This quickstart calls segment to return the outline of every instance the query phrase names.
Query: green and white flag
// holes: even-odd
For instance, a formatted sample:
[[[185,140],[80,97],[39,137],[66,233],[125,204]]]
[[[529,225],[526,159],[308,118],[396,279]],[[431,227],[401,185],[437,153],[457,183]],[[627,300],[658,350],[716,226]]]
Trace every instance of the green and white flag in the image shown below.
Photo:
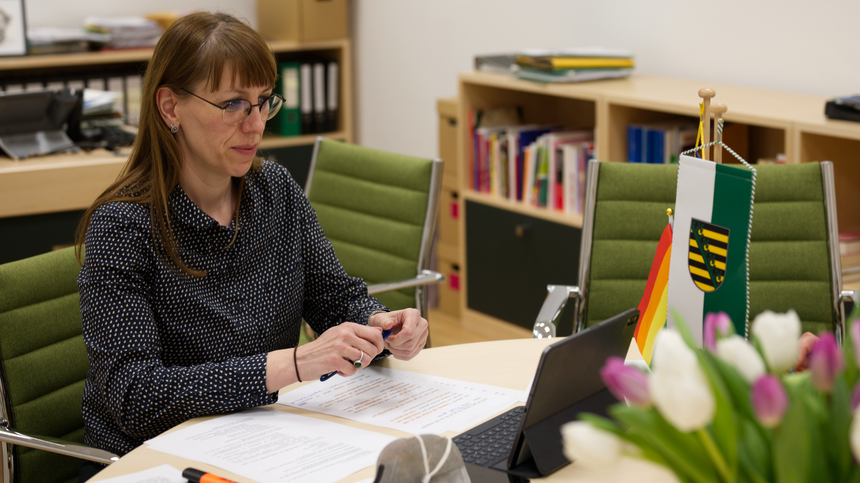
[[[754,196],[755,170],[742,167],[725,165],[684,155],[680,157],[668,285],[668,326],[675,326],[674,311],[688,325],[698,345],[702,345],[703,321],[706,313],[724,311],[730,316],[739,335],[746,336],[749,307],[748,255]]]

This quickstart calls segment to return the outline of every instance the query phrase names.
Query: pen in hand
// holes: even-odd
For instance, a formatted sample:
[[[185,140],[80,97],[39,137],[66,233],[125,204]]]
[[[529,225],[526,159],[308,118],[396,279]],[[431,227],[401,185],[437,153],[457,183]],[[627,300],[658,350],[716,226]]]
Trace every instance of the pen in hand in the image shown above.
[[[323,382],[329,379],[334,376],[337,372],[338,371],[334,371],[320,377],[320,382]],[[390,335],[391,331],[390,329],[386,330],[382,330],[382,336],[383,340],[388,339],[386,338]]]
[[[189,483],[239,483],[232,480],[230,480],[193,468],[186,468],[182,473],[183,478],[187,479]]]

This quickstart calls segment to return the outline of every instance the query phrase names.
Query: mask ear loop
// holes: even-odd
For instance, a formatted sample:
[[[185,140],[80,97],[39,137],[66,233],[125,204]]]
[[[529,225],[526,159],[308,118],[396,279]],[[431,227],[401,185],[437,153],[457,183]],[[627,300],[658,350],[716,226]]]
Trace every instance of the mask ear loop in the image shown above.
[[[432,472],[429,469],[429,460],[423,440],[419,435],[415,436],[418,441],[421,448],[425,471],[425,475],[422,479],[422,483],[429,483],[432,478],[443,466],[450,454],[452,446],[452,441],[450,438],[446,438],[447,442],[446,448],[441,458]]]

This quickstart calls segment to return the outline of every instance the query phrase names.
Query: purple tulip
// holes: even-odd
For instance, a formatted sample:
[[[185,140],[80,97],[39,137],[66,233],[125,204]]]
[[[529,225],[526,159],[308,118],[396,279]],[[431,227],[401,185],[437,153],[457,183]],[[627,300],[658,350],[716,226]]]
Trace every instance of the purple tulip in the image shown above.
[[[776,376],[769,374],[765,374],[756,380],[752,388],[751,395],[752,404],[756,414],[761,424],[766,427],[772,428],[778,425],[781,421],[788,407],[789,401],[785,390],[780,381]]]
[[[615,397],[621,401],[627,400],[631,404],[648,409],[652,403],[649,389],[647,376],[639,370],[633,367],[624,366],[624,359],[617,357],[610,357],[600,372],[601,376],[607,387]]]
[[[809,367],[813,384],[818,389],[826,393],[830,393],[832,391],[834,380],[838,372],[844,368],[844,359],[833,334],[828,332],[824,334],[818,339],[813,347],[809,356]]]
[[[731,318],[724,312],[706,314],[704,321],[704,331],[703,335],[705,347],[713,353],[716,349],[716,341],[719,334],[720,338],[730,335],[730,329],[732,326]]]

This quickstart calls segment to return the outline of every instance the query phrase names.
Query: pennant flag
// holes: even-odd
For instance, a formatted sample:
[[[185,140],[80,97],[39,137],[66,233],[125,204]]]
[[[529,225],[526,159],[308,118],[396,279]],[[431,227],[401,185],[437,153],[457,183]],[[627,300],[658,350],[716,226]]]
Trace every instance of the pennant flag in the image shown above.
[[[730,316],[737,334],[747,334],[747,321],[749,309],[748,257],[755,182],[755,170],[721,164],[682,155],[679,166],[673,239],[674,250],[671,255],[668,288],[668,324],[675,325],[674,312],[687,324],[697,343],[702,344],[702,324],[705,314],[723,311]]]
[[[659,242],[648,278],[645,291],[638,307],[640,314],[639,320],[634,335],[639,350],[646,362],[650,366],[654,342],[660,330],[665,326],[667,318],[667,300],[670,258],[672,246],[672,225],[667,225],[662,234]]]

